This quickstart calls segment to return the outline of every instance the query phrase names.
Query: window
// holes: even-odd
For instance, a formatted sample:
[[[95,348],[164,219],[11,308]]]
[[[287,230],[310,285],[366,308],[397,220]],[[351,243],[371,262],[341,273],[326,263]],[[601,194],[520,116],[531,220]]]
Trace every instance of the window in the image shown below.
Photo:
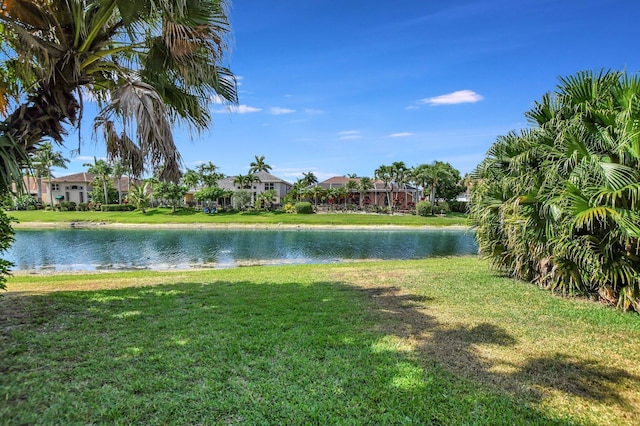
[[[269,182],[264,184],[265,188],[265,190],[271,190],[275,189],[275,184],[273,182]]]
[[[78,186],[76,185],[74,185],[72,186],[71,187],[72,190],[77,190],[78,188]]]
[[[69,186],[65,186],[65,190],[69,190]]]
[[[52,191],[58,191],[60,190],[59,185],[60,184],[52,184],[51,187]]]

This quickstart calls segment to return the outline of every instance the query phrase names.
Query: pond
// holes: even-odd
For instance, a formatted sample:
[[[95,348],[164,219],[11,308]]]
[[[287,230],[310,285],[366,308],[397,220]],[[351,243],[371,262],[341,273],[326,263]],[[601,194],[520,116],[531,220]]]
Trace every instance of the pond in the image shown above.
[[[414,259],[437,256],[476,255],[477,249],[473,231],[442,229],[416,230],[333,230],[285,229],[281,230],[249,229],[176,229],[150,230],[92,229],[53,229],[17,230],[15,242],[3,257],[15,264],[14,271],[46,272],[149,269],[154,270],[201,268],[223,268],[253,265],[301,263],[331,263],[352,260],[381,259]]]

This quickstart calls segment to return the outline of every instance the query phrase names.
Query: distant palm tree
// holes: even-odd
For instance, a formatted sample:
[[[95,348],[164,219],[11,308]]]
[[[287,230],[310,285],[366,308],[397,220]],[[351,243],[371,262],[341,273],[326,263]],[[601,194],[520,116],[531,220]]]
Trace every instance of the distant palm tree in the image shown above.
[[[251,162],[249,172],[250,174],[254,173],[261,172],[269,173],[272,168],[270,165],[265,163],[265,157],[264,155],[260,156],[255,155],[255,161]]]
[[[440,181],[447,178],[451,176],[451,168],[445,163],[439,161],[435,161],[431,164],[427,165],[423,172],[424,174],[425,182],[429,185],[430,189],[430,198],[432,214],[433,214],[435,205],[436,197],[436,189]]]
[[[303,186],[307,187],[318,183],[318,179],[311,170],[310,172],[303,173],[303,177],[301,180]]]
[[[338,193],[337,188],[329,188],[325,191],[325,195],[331,209],[333,210],[335,202],[338,196]]]
[[[111,165],[112,169],[111,174],[116,182],[117,183],[118,199],[118,204],[122,204],[122,187],[121,183],[122,177],[127,171],[127,169],[121,161],[116,161]]]
[[[357,190],[358,186],[358,181],[357,181],[353,179],[350,179],[346,182],[345,187],[347,191],[347,197],[345,197],[345,209],[347,205],[347,198],[351,198],[352,197],[352,193]]]
[[[97,159],[94,155],[94,163],[87,163],[83,164],[84,167],[88,167],[88,173],[95,175],[98,179],[98,180],[102,182],[104,194],[104,203],[108,205],[108,188],[107,183],[113,171],[112,167],[105,160]]]
[[[346,206],[347,196],[348,192],[346,188],[347,187],[342,186],[335,189],[336,198],[337,197],[339,201],[339,199],[344,199],[344,204],[346,208]]]
[[[365,198],[367,193],[374,187],[372,180],[368,177],[362,177],[358,186],[358,189],[360,193],[360,207],[362,210],[363,204],[363,202]]]
[[[393,181],[395,181],[397,189],[396,190],[396,196],[394,199],[394,205],[397,204],[399,192],[400,188],[406,183],[406,174],[408,169],[404,162],[400,161],[391,163],[391,173]]]
[[[387,188],[393,179],[393,171],[392,166],[382,165],[376,169],[374,173],[374,177],[383,181],[385,188],[388,207],[392,207],[391,197],[391,193],[393,190],[392,186],[388,191]]]
[[[183,175],[182,178],[182,182],[189,188],[198,189],[198,184],[200,183],[201,179],[200,174],[194,170],[190,169],[187,169]]]
[[[210,161],[207,163],[203,163],[198,166],[198,173],[200,177],[200,181],[207,187],[214,187],[218,185],[218,181],[224,178],[224,174],[218,172],[218,167]]]
[[[56,167],[67,168],[66,164],[70,161],[64,157],[61,152],[54,151],[51,142],[42,142],[39,146],[34,157],[34,161],[39,164],[37,166],[39,170],[46,171],[48,182],[49,199],[51,208],[53,208],[52,185],[51,181],[52,177],[51,168]],[[38,172],[39,180],[39,192],[41,196],[41,182],[42,174]]]
[[[258,176],[252,173],[248,173],[247,175],[239,175],[234,179],[233,183],[239,185],[243,189],[249,189],[251,194],[251,203],[254,204],[254,194],[252,186],[254,182],[261,182]]]
[[[146,213],[146,208],[149,204],[151,197],[150,182],[146,182],[142,185],[132,184],[129,189],[127,196],[128,202],[132,205],[141,210],[143,214]]]

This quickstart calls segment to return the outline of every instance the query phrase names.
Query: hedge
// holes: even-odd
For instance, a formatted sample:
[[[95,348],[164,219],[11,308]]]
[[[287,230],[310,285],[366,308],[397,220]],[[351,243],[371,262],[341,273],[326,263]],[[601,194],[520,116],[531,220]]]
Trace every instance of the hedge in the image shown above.
[[[136,207],[132,205],[128,204],[103,204],[99,207],[101,211],[132,211],[136,210]]]

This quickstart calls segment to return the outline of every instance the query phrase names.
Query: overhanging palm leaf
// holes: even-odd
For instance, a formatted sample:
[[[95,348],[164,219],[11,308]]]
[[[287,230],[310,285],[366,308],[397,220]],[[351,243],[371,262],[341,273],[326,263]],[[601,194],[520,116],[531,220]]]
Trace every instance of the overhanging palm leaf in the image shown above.
[[[208,106],[214,94],[232,104],[237,102],[235,77],[222,62],[228,47],[229,28],[226,0],[70,0],[48,1],[6,0],[1,2],[0,29],[2,49],[17,60],[5,60],[3,80],[13,85],[1,84],[2,88],[12,87],[19,100],[17,109],[7,117],[5,130],[12,140],[31,151],[46,137],[61,144],[67,132],[66,125],[77,125],[82,108],[79,98],[79,88],[88,91],[105,106],[102,117],[106,117],[116,111],[120,114],[135,113],[134,126],[110,117],[120,136],[124,132],[136,145],[150,165],[164,164],[165,178],[175,180],[179,177],[180,159],[170,134],[173,121],[184,120],[199,130],[210,125]],[[136,92],[137,102],[126,98]],[[123,150],[114,150],[111,155],[119,155]],[[8,97],[1,95],[3,107]],[[110,100],[120,104],[108,106]]]

